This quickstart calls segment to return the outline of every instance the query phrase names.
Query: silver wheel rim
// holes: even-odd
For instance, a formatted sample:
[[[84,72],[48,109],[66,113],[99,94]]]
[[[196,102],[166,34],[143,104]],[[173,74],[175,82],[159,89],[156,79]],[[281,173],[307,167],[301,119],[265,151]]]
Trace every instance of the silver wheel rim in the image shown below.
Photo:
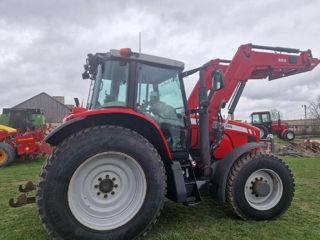
[[[278,204],[282,196],[283,192],[283,184],[281,179],[277,173],[272,170],[268,169],[261,169],[252,173],[249,177],[246,182],[244,191],[246,200],[250,206],[257,210],[267,210],[271,209]],[[258,196],[254,194],[252,189],[253,185],[256,181],[262,181],[268,184],[270,188],[269,193],[265,196]]]
[[[118,152],[105,152],[96,155],[84,161],[77,169],[74,173],[70,181],[68,189],[68,203],[73,216],[83,225],[89,228],[102,231],[115,229],[129,222],[138,212],[142,206],[146,195],[147,186],[145,174],[143,170],[136,160],[126,154]]]
[[[260,128],[259,135],[260,139],[263,138],[264,134],[264,130]]]
[[[292,140],[294,136],[293,137],[293,133],[289,132],[288,134],[287,132],[287,139]]]

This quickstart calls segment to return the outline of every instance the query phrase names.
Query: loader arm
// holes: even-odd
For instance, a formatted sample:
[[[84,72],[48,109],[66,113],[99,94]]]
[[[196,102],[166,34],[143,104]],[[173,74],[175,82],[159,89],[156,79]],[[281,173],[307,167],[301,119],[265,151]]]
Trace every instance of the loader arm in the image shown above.
[[[262,46],[250,44],[246,44],[240,46],[231,61],[216,59],[210,61],[210,64],[215,66],[207,69],[205,75],[206,86],[210,89],[211,81],[211,73],[215,67],[223,70],[225,79],[225,88],[218,92],[214,93],[214,96],[211,98],[209,108],[208,106],[210,120],[215,116],[217,116],[217,111],[220,101],[224,99],[227,103],[228,102],[238,86],[239,82],[248,80],[249,79],[267,79],[272,80],[305,72],[312,70],[319,64],[320,60],[312,57],[311,50],[301,51],[298,49],[275,47]],[[196,109],[198,106],[198,94],[199,80],[188,99],[188,105],[189,109]],[[268,51],[275,51],[273,52],[266,52]]]

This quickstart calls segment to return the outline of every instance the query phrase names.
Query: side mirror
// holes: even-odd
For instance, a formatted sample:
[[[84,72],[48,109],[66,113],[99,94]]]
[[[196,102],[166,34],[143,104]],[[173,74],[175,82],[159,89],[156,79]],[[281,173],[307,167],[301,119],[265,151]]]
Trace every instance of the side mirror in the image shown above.
[[[86,71],[82,74],[82,77],[85,81],[85,79],[89,79],[90,77],[89,73]]]
[[[226,106],[226,101],[223,99],[222,99],[219,104],[219,108],[218,106],[219,110],[220,112],[222,108],[223,110]]]
[[[217,70],[213,72],[211,77],[212,81],[212,90],[217,91],[224,88],[225,86],[224,74],[222,70],[221,69],[217,69]]]

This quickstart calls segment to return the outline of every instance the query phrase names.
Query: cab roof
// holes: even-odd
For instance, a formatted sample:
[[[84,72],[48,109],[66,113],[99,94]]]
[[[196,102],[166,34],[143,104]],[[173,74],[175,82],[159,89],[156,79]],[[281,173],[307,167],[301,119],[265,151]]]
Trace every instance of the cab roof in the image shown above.
[[[134,51],[132,55],[128,57],[124,57],[120,55],[120,50],[112,49],[110,51],[110,55],[113,57],[128,59],[133,59],[139,61],[146,62],[163,65],[175,68],[179,68],[183,70],[184,68],[184,64],[183,62],[167,58],[157,56],[141,53],[135,53]]]
[[[257,112],[252,112],[250,115],[250,116],[254,114],[259,114],[270,113],[270,111],[261,111]]]

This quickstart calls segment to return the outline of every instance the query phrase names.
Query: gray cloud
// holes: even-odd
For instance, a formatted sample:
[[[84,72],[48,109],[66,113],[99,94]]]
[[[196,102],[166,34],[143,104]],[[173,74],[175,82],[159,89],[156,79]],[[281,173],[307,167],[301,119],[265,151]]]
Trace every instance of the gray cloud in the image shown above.
[[[70,103],[73,97],[86,98],[89,82],[81,80],[82,67],[87,53],[106,51],[112,48],[130,47],[136,51],[138,47],[138,32],[142,31],[142,50],[147,53],[164,56],[184,61],[187,68],[192,68],[218,57],[231,59],[240,44],[251,42],[264,45],[283,46],[305,49],[312,49],[314,56],[320,56],[320,17],[318,13],[320,2],[291,0],[279,1],[263,1],[245,0],[240,2],[230,1],[211,1],[207,0],[194,2],[188,1],[94,1],[76,0],[62,1],[36,0],[32,1],[2,0],[0,4],[0,107],[10,107],[40,92],[44,91],[52,95],[65,95]],[[278,108],[283,111],[285,116],[297,118],[303,116],[301,105],[307,103],[320,94],[320,69],[271,82],[265,81],[249,81],[236,113],[238,118],[246,118],[251,111],[263,109]],[[195,76],[185,81],[188,94],[197,80]]]

